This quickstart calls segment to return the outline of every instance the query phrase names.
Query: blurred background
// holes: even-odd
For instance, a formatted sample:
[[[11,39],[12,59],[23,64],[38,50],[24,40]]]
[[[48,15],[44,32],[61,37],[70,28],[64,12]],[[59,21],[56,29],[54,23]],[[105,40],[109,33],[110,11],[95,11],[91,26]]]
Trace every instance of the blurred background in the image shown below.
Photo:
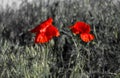
[[[6,9],[7,6],[8,8],[8,6],[14,9],[18,9],[19,8],[21,3],[23,2],[21,1],[26,1],[30,3],[35,2],[35,3],[39,2],[39,0],[0,0],[0,6],[2,9]],[[65,1],[63,0],[50,0],[52,1],[48,0],[41,0],[42,3],[45,4],[51,4],[57,1]],[[113,3],[117,4],[118,1],[120,1],[120,0],[116,0],[112,0]],[[69,1],[75,1],[73,0],[66,0],[69,4]],[[74,0],[77,1],[81,1],[79,0]],[[14,6],[15,6],[15,7],[14,8]]]
[[[120,78],[120,23],[120,4],[119,0],[0,0],[0,78]],[[61,34],[59,38],[54,38],[47,43],[43,44],[35,44],[34,41],[35,34],[30,33],[29,31],[50,17],[54,18],[53,24],[57,27]],[[83,21],[91,25],[91,33],[94,34],[95,38],[94,40],[88,43],[84,43],[80,38],[72,33],[67,27],[73,25],[77,21]]]

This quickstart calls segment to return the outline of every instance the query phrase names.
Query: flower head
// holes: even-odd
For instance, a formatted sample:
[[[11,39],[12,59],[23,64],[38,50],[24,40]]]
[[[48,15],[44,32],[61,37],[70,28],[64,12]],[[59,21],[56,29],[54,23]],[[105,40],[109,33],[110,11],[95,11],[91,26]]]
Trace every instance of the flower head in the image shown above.
[[[82,33],[81,35],[80,33],[80,38],[85,42],[89,42],[94,39],[94,35],[87,33]]]
[[[79,21],[77,22],[72,26],[69,27],[74,34],[79,34],[81,39],[85,42],[88,42],[94,39],[94,35],[90,34],[90,25],[84,22]]]
[[[87,33],[91,32],[90,31],[90,25],[80,21],[76,22],[73,26],[70,26],[71,31],[76,34]]]
[[[52,25],[52,20],[53,22],[52,18],[50,18],[48,19],[40,24],[40,25],[31,30],[32,33],[36,33],[35,42],[36,43],[45,43],[49,41],[54,37],[58,37],[60,34],[58,30],[55,26]]]

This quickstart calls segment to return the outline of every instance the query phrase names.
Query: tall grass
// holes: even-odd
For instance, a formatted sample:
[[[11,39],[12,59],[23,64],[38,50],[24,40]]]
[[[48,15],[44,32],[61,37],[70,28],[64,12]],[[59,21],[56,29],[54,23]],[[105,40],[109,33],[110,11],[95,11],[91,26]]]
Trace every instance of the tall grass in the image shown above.
[[[9,8],[7,10],[3,11],[0,12],[0,68],[0,78],[120,78],[120,46],[119,48],[120,42],[120,22],[119,16],[120,18],[120,13],[119,9],[120,5],[119,3],[116,5],[111,2],[113,1],[105,0],[107,1],[101,0],[97,1],[93,0],[83,0],[77,1],[79,0],[72,1],[70,0],[70,2],[66,1],[57,1],[52,4],[47,3],[49,4],[43,5],[40,0],[39,6],[35,3],[31,4],[27,2],[23,2],[21,5],[20,9],[16,11]],[[52,17],[54,19],[54,23],[53,23],[59,30],[61,34],[61,36],[57,38],[52,39],[50,42],[43,44],[35,44],[34,41],[34,34],[33,34],[29,32],[28,31],[48,18],[48,17]],[[79,37],[80,36],[75,36],[68,28],[68,26],[70,26],[74,24],[77,20],[82,21],[83,21],[91,25],[91,31],[95,36],[95,40],[92,41],[88,43],[84,43]]]

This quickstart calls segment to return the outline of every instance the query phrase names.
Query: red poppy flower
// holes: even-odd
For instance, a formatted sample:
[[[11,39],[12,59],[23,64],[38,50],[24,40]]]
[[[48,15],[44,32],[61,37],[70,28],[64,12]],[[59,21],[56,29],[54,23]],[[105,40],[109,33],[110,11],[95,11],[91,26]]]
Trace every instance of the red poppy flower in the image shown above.
[[[87,33],[91,32],[90,31],[90,25],[87,24],[83,22],[77,21],[79,22],[77,22],[72,26],[70,26],[71,31],[76,34]]]
[[[56,36],[57,37],[61,34],[59,33],[57,28],[51,25],[51,26],[48,27],[45,32],[38,32],[36,35],[35,39],[35,43],[45,43],[49,41],[54,37]]]
[[[85,23],[86,22],[77,21],[79,22],[77,22],[72,26],[70,26],[71,31],[76,34],[80,34],[80,38],[85,42],[88,42],[94,39],[94,37],[91,33],[90,35],[90,25]]]
[[[87,33],[82,33],[81,35],[80,33],[80,38],[85,42],[89,42],[94,39],[94,35]]]
[[[52,25],[52,20],[53,22],[52,18],[49,18],[49,19],[43,22],[41,22],[43,23],[31,30],[32,33],[36,33],[35,42],[36,43],[45,43],[49,41],[54,37],[58,37],[60,34],[57,28]]]
[[[48,18],[47,20],[43,22],[39,25],[30,31],[30,32],[34,33],[39,32],[44,32],[48,26],[49,27],[51,24],[52,26],[53,19],[52,18]]]

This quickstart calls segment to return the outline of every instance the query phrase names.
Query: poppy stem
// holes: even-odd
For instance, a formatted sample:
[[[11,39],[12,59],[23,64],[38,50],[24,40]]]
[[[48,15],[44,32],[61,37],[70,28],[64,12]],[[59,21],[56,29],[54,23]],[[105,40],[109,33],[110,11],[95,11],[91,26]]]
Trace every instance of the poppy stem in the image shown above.
[[[71,37],[73,36],[67,33],[69,32],[65,32],[64,30],[59,31],[65,34],[70,37]]]

